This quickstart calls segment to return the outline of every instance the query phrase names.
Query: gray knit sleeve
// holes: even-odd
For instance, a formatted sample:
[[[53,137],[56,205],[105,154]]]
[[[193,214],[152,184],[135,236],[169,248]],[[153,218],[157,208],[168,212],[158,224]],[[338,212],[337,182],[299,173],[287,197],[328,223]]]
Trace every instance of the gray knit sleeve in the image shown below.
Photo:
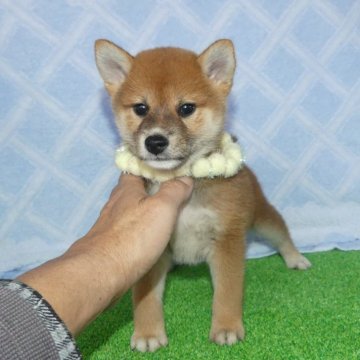
[[[36,291],[22,283],[16,281],[6,280],[0,280],[0,359],[5,360],[25,360],[34,359],[45,360],[59,359],[70,360],[81,359],[80,353],[76,346],[74,339],[64,324],[46,300]]]

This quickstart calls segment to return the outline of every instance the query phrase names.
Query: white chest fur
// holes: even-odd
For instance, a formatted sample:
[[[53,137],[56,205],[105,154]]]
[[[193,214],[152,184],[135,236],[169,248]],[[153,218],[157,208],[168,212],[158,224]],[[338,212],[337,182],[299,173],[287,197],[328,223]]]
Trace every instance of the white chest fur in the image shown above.
[[[170,247],[174,262],[181,264],[196,264],[207,260],[212,252],[216,236],[219,228],[217,216],[215,212],[205,207],[194,205],[190,202],[183,210],[179,217],[177,224],[170,243]]]
[[[212,210],[199,203],[196,199],[195,191],[190,201],[183,209],[180,214],[173,234],[169,244],[174,262],[180,264],[197,264],[206,261],[211,254],[214,244],[216,238],[220,228],[217,213]],[[154,183],[148,189],[148,194],[153,194],[157,192],[160,184]]]

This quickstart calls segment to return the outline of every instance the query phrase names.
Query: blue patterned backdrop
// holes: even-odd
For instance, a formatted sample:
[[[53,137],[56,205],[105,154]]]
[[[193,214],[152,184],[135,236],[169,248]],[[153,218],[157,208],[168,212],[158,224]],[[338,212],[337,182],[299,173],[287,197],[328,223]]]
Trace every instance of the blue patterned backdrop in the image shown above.
[[[117,180],[118,172],[113,163],[114,150],[120,141],[114,128],[109,103],[96,69],[93,56],[93,42],[99,38],[108,38],[134,54],[144,48],[167,45],[184,47],[200,52],[217,38],[231,38],[236,45],[237,69],[234,86],[229,102],[228,129],[237,135],[246,150],[248,163],[256,171],[268,197],[283,213],[300,248],[306,251],[324,250],[336,247],[344,249],[360,249],[360,20],[360,0],[161,0],[155,1],[123,0],[88,1],[74,0],[0,0],[0,275],[10,276],[61,253],[91,226]],[[251,244],[248,256],[260,256],[270,253],[268,248]]]

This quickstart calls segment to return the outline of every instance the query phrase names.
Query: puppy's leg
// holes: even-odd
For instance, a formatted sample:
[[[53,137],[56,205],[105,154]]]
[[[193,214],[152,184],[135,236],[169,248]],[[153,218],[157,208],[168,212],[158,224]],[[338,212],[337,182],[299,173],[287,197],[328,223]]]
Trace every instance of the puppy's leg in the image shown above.
[[[237,236],[229,234],[225,235],[223,239],[219,239],[215,245],[214,252],[209,262],[210,269],[214,288],[212,323],[210,334],[210,339],[220,345],[231,345],[243,339],[245,334],[242,319],[242,307],[243,289],[245,246],[245,230],[242,235],[242,239]]]
[[[310,267],[311,263],[297,250],[291,238],[286,224],[282,217],[276,209],[264,199],[264,201],[259,208],[258,208],[254,225],[254,230],[263,237],[276,249],[277,249],[283,258],[288,268],[299,269],[304,270]]]
[[[168,342],[166,334],[163,316],[162,297],[164,289],[166,276],[171,264],[171,257],[165,252],[155,266],[134,286],[133,291],[134,323],[134,333],[131,339],[131,349],[143,352],[149,351],[152,352],[163,346],[166,346]]]

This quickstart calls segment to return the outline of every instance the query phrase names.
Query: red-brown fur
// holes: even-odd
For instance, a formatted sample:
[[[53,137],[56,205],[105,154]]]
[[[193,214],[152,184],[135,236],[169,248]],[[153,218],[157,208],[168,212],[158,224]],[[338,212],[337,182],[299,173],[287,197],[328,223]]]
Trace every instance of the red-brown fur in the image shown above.
[[[176,241],[185,241],[179,235],[179,231],[194,233],[201,242],[208,236],[208,252],[204,260],[209,263],[214,286],[213,315],[210,338],[217,343],[230,345],[244,338],[244,330],[242,320],[242,306],[246,232],[252,227],[269,240],[279,251],[289,267],[303,269],[311,265],[297,250],[294,246],[285,223],[281,216],[267,201],[255,176],[248,167],[244,167],[237,175],[229,178],[196,179],[193,195],[181,216],[169,248],[150,272],[134,286],[133,294],[135,330],[132,340],[132,348],[142,351],[152,351],[167,344],[162,308],[162,296],[166,273],[170,268]],[[174,153],[181,153],[188,162],[195,156],[202,156],[218,148],[224,124],[227,96],[231,88],[235,63],[232,45],[229,40],[221,40],[212,45],[199,56],[189,51],[173,48],[163,48],[146,51],[134,57],[107,41],[101,40],[96,43],[97,64],[112,100],[116,121],[124,140],[134,154],[139,154],[144,133],[155,128],[167,135],[171,141]],[[180,103],[188,101],[196,104],[196,112],[190,118],[181,119],[176,110]],[[199,234],[188,223],[192,213],[186,214],[187,210],[200,212],[198,226],[202,221],[205,231]],[[150,105],[150,113],[141,118],[135,115],[132,106],[141,101]],[[106,61],[116,59],[123,75],[107,69],[114,64]],[[154,191],[154,185],[149,182],[149,192]],[[216,222],[211,221],[213,215]],[[192,243],[196,248],[196,240]]]

